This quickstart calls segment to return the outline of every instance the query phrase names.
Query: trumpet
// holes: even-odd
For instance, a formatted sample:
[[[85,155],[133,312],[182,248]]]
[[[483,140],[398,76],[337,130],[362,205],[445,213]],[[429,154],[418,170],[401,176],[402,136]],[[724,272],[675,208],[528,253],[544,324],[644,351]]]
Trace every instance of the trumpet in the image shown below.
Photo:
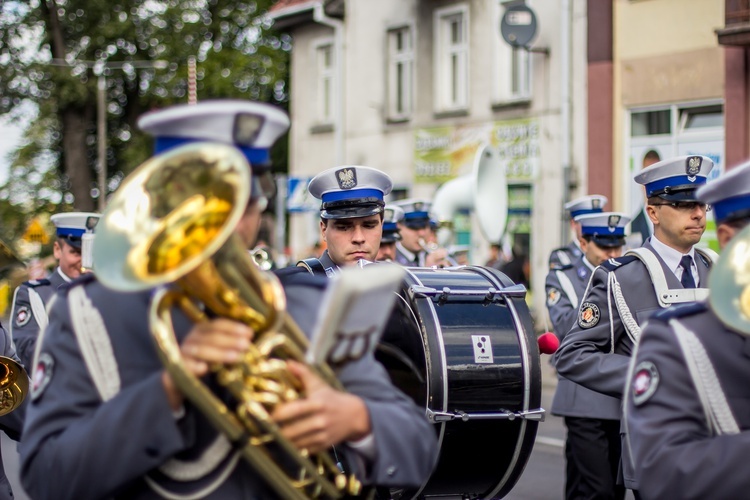
[[[302,397],[298,383],[286,370],[286,358],[304,362],[308,340],[295,322],[285,312],[287,299],[276,276],[262,271],[234,233],[249,198],[250,168],[244,156],[234,148],[218,144],[192,143],[155,157],[140,166],[120,187],[111,200],[97,227],[94,257],[98,278],[105,285],[118,290],[133,291],[159,287],[152,299],[149,321],[160,358],[180,390],[240,451],[242,456],[282,498],[299,499],[323,497],[330,498],[360,494],[362,486],[356,476],[343,474],[327,453],[310,454],[297,448],[285,438],[270,416],[277,404]],[[240,362],[213,367],[218,382],[236,398],[237,408],[231,409],[185,367],[170,315],[173,307],[180,307],[194,321],[206,321],[205,309],[216,315],[245,323],[255,330],[255,339]],[[337,389],[343,388],[328,365],[310,367]]]
[[[249,251],[251,256],[251,257],[255,263],[261,270],[266,271],[271,270],[274,266],[274,262],[271,253],[270,249],[264,246],[259,246]]]

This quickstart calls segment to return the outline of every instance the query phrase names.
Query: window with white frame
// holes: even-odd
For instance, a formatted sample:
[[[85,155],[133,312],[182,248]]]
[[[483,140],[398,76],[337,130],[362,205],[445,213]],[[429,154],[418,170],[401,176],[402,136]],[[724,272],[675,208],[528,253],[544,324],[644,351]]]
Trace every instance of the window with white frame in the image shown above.
[[[464,109],[468,107],[469,40],[468,35],[468,8],[464,3],[453,7],[436,10],[434,18],[435,45],[435,107],[438,112]]]
[[[397,120],[409,118],[413,110],[414,82],[414,48],[413,29],[407,26],[392,29],[388,31],[388,118]]]
[[[334,118],[335,67],[333,42],[324,42],[317,45],[315,49],[317,77],[317,119],[318,123],[327,124],[332,123]]]
[[[495,54],[493,64],[493,102],[500,103],[527,100],[531,99],[531,68],[529,52],[522,48],[514,48],[503,39],[499,29],[495,29]],[[498,14],[492,26],[499,26],[507,6],[517,3],[517,0],[497,0],[497,6],[496,10]]]

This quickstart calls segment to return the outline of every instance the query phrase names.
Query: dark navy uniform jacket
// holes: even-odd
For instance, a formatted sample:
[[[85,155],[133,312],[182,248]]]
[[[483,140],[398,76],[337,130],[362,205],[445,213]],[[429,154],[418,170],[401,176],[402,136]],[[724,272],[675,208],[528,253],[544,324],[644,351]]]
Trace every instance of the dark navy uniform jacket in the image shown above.
[[[45,279],[27,281],[18,286],[15,291],[10,319],[11,323],[11,334],[20,358],[25,366],[30,371],[37,338],[40,330],[40,321],[47,323],[46,312],[41,313],[46,317],[40,319],[37,310],[32,306],[29,293],[37,293],[41,299],[45,309],[59,288],[70,281],[64,277],[58,267]]]
[[[626,414],[630,445],[641,495],[645,499],[678,498],[683,499],[732,499],[747,498],[750,491],[750,475],[743,472],[750,452],[750,337],[728,329],[704,303],[674,307],[654,316],[643,330],[635,357],[630,389],[627,395]],[[686,357],[677,338],[676,326],[672,321],[677,321],[700,340],[709,361],[708,366],[700,366],[701,371],[713,370],[722,391],[711,391],[711,398],[723,392],[732,415],[738,425],[737,433],[718,434],[710,431],[705,412],[686,362]]]
[[[571,265],[584,254],[581,249],[574,240],[566,246],[558,248],[552,251],[549,257],[548,262],[550,268]]]
[[[623,320],[613,302],[610,316],[608,297],[616,293],[608,287],[609,273],[614,275],[633,319],[641,327],[650,316],[661,309],[647,268],[636,256],[626,256],[616,259],[611,259],[596,268],[587,293],[578,308],[578,317],[555,354],[556,367],[561,375],[593,390],[622,399],[629,359],[632,354],[634,342],[625,328]],[[682,289],[681,283],[658,255],[654,252],[662,267],[670,289]],[[706,261],[696,258],[701,283],[706,283],[709,269]],[[652,250],[648,241],[643,247]]]
[[[546,278],[547,307],[554,331],[561,343],[576,321],[578,310],[593,271],[582,254],[572,265],[557,267],[550,270]],[[620,400],[594,391],[558,375],[558,381],[550,410],[555,415],[616,420],[620,419]]]
[[[163,366],[157,355],[147,319],[151,292],[121,293],[109,290],[89,275],[59,294],[50,311],[50,321],[42,344],[20,450],[23,486],[34,499],[157,498],[166,491],[211,499],[277,498],[255,471],[244,460],[235,456],[204,416],[193,405],[186,401],[184,415],[175,415],[166,400],[162,382]],[[427,419],[411,400],[393,387],[383,367],[370,356],[347,365],[338,374],[347,390],[364,398],[372,423],[376,459],[363,471],[361,456],[346,444],[335,447],[348,458],[351,471],[366,482],[395,487],[399,485],[415,488],[428,478],[437,457],[437,444]],[[102,371],[119,376],[119,387],[113,392],[110,385],[103,386],[113,394],[103,398],[102,381],[94,380],[84,360],[86,342],[79,342],[80,331],[70,313],[71,305],[83,302],[88,309],[100,311],[115,367],[108,364],[104,342],[95,341],[94,356]],[[309,332],[322,294],[322,284],[315,285],[309,280],[327,281],[301,274],[285,286],[289,312],[303,330]],[[174,311],[173,318],[178,342],[186,336],[191,326],[181,312]]]
[[[423,251],[417,252],[416,254],[411,252],[404,247],[400,242],[396,242],[396,262],[404,266],[413,267],[419,267],[423,265],[424,261],[424,255],[419,255],[426,253]]]

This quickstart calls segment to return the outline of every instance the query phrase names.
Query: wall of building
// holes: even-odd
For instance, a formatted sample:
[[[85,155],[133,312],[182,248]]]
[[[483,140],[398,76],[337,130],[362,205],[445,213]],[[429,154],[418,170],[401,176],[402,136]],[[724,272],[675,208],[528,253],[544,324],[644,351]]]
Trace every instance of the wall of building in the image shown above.
[[[552,249],[569,241],[561,207],[567,199],[587,193],[587,31],[586,2],[570,0],[567,16],[560,11],[560,2],[553,0],[535,0],[526,2],[537,15],[538,33],[531,46],[550,49],[548,54],[537,52],[530,54],[533,78],[532,97],[527,103],[493,103],[493,58],[497,56],[495,43],[502,42],[499,27],[501,8],[497,2],[486,0],[449,1],[445,0],[380,0],[376,2],[348,1],[344,23],[344,112],[343,163],[367,165],[381,169],[392,177],[397,188],[407,188],[409,196],[431,198],[439,187],[439,183],[415,182],[415,135],[417,131],[443,127],[488,129],[500,123],[532,119],[538,126],[538,169],[532,182],[531,255],[533,299],[536,310],[544,311],[544,281],[547,271],[547,258]],[[334,130],[317,127],[314,114],[316,91],[311,81],[316,73],[314,46],[320,40],[333,37],[333,29],[314,22],[293,28],[291,96],[290,176],[311,176],[336,164]],[[435,9],[458,4],[468,5],[470,57],[469,104],[466,112],[442,114],[435,113],[433,80],[434,66],[433,22]],[[410,120],[397,123],[387,121],[387,86],[385,77],[388,29],[411,24],[416,31],[416,95],[415,108]],[[561,109],[562,69],[561,27],[563,22],[569,22],[570,40],[569,50],[571,95],[570,136],[571,166],[578,184],[569,191],[563,174]],[[317,238],[316,213],[292,214],[289,234],[292,254],[297,257]],[[488,244],[474,228],[472,234],[472,263],[483,264]]]
[[[614,86],[615,90],[614,131],[614,206],[622,210],[628,206],[628,187],[635,169],[641,167],[630,163],[628,110],[634,107],[722,100],[724,93],[724,51],[718,44],[714,30],[724,25],[724,2],[720,0],[693,0],[686,2],[679,0],[615,0],[614,50]]]

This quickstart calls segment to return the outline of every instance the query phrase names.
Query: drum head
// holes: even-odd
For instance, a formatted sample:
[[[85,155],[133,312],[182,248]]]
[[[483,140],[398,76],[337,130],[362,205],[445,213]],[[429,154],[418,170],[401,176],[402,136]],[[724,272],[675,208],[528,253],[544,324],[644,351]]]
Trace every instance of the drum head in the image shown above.
[[[487,292],[507,287],[513,284],[504,274],[489,268],[463,267],[442,269],[410,268],[376,356],[386,367],[395,385],[401,389],[432,417],[440,446],[439,461],[430,479],[418,492],[399,492],[398,497],[409,498],[419,495],[459,495],[471,498],[502,498],[512,489],[524,468],[532,449],[538,423],[524,418],[507,419],[507,415],[539,408],[541,400],[541,372],[538,349],[529,311],[523,297],[506,298]]]

